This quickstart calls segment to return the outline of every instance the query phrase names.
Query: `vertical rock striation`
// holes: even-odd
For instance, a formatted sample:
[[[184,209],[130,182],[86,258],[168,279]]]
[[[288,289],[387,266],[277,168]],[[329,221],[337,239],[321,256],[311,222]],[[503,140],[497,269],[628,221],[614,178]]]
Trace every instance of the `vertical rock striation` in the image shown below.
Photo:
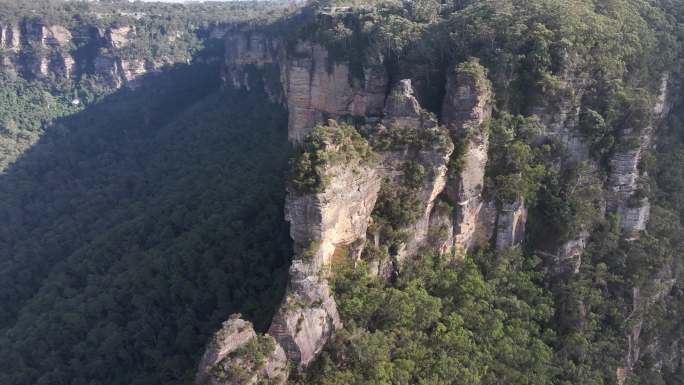
[[[524,238],[525,232],[525,226],[527,219],[527,208],[525,207],[524,200],[520,199],[513,203],[503,205],[498,213],[496,227],[496,240],[495,245],[497,249],[502,249],[515,247],[521,244]]]
[[[348,64],[332,61],[327,50],[319,44],[300,40],[284,65],[282,78],[289,115],[288,133],[291,141],[301,142],[307,133],[311,131],[316,124],[331,118],[338,119],[344,117],[363,117],[380,115],[383,109],[388,82],[386,71],[381,64],[364,69],[364,81],[353,78]]]
[[[457,170],[450,170],[454,175],[449,182],[446,190],[449,198],[455,205],[455,212],[453,236],[455,252],[461,253],[485,244],[491,236],[491,228],[485,225],[481,215],[486,213],[482,210],[486,204],[482,198],[485,170],[488,157],[488,139],[489,135],[487,122],[491,116],[492,106],[492,96],[491,85],[486,78],[486,71],[475,60],[463,64],[447,77],[446,92],[442,107],[442,118],[459,150],[454,156],[459,157],[456,161],[460,166]]]
[[[652,106],[651,116],[645,127],[625,127],[622,131],[622,135],[619,139],[618,147],[610,159],[610,172],[608,180],[608,211],[617,214],[621,229],[632,238],[636,237],[639,231],[645,230],[650,215],[650,203],[647,197],[640,194],[641,184],[641,177],[645,176],[640,170],[640,164],[644,155],[652,146],[655,130],[669,110],[669,75],[665,74],[662,79],[658,94]]]
[[[222,74],[224,83],[232,87],[251,89],[255,87],[262,87],[274,102],[283,102],[283,87],[280,81],[280,64],[284,59],[285,51],[280,40],[272,37],[264,33],[254,32],[247,33],[243,32],[225,32],[225,64]]]
[[[337,63],[331,60],[326,49],[315,43],[299,41],[292,52],[287,52],[280,41],[262,33],[226,33],[226,64],[223,77],[228,86],[249,88],[259,85],[271,90],[269,94],[275,96],[281,90],[289,110],[289,138],[300,145],[317,125],[329,119],[344,121],[354,117],[368,118],[363,130],[396,139],[397,132],[420,140],[392,142],[388,147],[373,148],[348,126],[344,128],[333,122],[323,128],[316,128],[316,137],[321,140],[318,157],[327,160],[320,170],[322,184],[314,191],[298,191],[290,186],[286,203],[286,216],[294,242],[295,256],[290,271],[290,280],[284,299],[273,320],[269,332],[286,352],[288,359],[302,369],[312,362],[332,334],[341,324],[327,278],[329,267],[339,259],[355,260],[361,255],[383,180],[393,184],[402,184],[406,162],[414,162],[423,170],[417,191],[420,212],[416,221],[404,229],[409,235],[395,257],[401,259],[416,253],[428,238],[431,215],[437,197],[445,187],[447,163],[453,147],[445,129],[439,126],[435,118],[420,107],[409,79],[398,82],[387,97],[388,77],[382,64],[363,69],[363,80],[353,77],[347,63]],[[374,153],[368,158],[349,152],[349,147],[365,146],[361,153]],[[273,79],[272,73],[278,73],[278,79]]]
[[[334,164],[330,163],[325,166],[324,177],[326,181],[321,192],[305,193],[296,192],[290,189],[286,203],[286,219],[290,224],[290,232],[294,242],[296,255],[290,269],[290,280],[284,300],[273,321],[269,331],[285,349],[290,360],[300,367],[306,367],[320,351],[335,329],[342,327],[327,279],[327,269],[335,257],[344,258],[357,255],[364,242],[369,221],[380,187],[380,178],[374,165],[353,156]],[[340,150],[339,145],[326,140],[324,151],[332,158]],[[334,126],[331,135],[341,134]]]
[[[447,165],[453,149],[453,145],[445,128],[439,125],[435,117],[422,108],[415,96],[411,80],[405,79],[398,82],[392,89],[386,101],[383,111],[384,115],[379,123],[368,132],[372,142],[387,135],[391,136],[390,143],[385,147],[376,142],[375,146],[381,157],[382,173],[391,186],[398,188],[408,186],[414,190],[417,201],[416,221],[398,230],[407,234],[407,239],[400,246],[394,256],[399,267],[406,257],[416,255],[420,248],[426,245],[430,229],[430,217],[438,197],[446,186]],[[418,176],[420,180],[413,180]],[[413,173],[417,175],[407,175]]]
[[[186,59],[179,56],[169,55],[159,52],[142,56],[140,48],[150,44],[144,40],[150,38],[139,33],[134,25],[126,25],[106,28],[86,25],[70,28],[60,25],[50,24],[35,18],[25,18],[11,25],[0,25],[0,69],[17,73],[29,79],[64,80],[77,82],[86,77],[96,80],[103,86],[114,88],[125,86],[134,88],[140,84],[140,79],[146,74],[155,72],[163,65],[176,63]],[[182,36],[182,31],[168,31],[167,43],[173,43],[177,37]]]

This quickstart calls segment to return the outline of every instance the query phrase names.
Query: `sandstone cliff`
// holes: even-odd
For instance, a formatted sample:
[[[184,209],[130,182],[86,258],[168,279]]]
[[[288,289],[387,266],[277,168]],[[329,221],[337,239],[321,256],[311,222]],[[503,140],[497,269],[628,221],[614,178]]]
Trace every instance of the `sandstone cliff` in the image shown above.
[[[420,106],[410,79],[392,81],[384,62],[367,62],[360,72],[352,73],[349,63],[333,60],[327,49],[319,43],[299,40],[290,46],[280,38],[258,32],[233,32],[226,34],[226,65],[223,72],[226,84],[233,87],[264,87],[273,99],[285,104],[289,111],[288,136],[297,148],[310,151],[311,140],[318,141],[318,156],[305,159],[318,174],[318,185],[306,191],[290,188],[285,208],[295,246],[295,257],[290,270],[290,285],[269,330],[286,352],[288,359],[302,369],[309,365],[341,323],[327,278],[330,267],[342,260],[354,262],[363,259],[376,274],[389,278],[401,268],[402,260],[428,249],[455,256],[487,245],[500,249],[518,247],[523,243],[529,212],[522,195],[509,203],[496,203],[482,194],[487,190],[485,173],[490,156],[489,128],[494,96],[486,70],[473,58],[447,74],[440,120]],[[542,129],[537,142],[554,144],[559,150],[548,166],[560,174],[573,171],[577,176],[572,188],[573,194],[586,194],[593,218],[584,219],[563,242],[551,242],[542,255],[550,256],[557,272],[578,272],[592,225],[606,210],[602,190],[606,181],[602,178],[587,135],[579,126],[587,79],[578,75],[577,64],[566,58],[565,70],[544,80],[541,95],[526,114],[536,116]],[[649,149],[652,126],[639,131],[642,145],[614,153],[607,183],[612,192],[607,209],[618,213],[627,232],[643,228],[647,219],[648,201],[634,205],[641,153]],[[660,99],[654,105],[654,116],[662,116],[667,108],[665,80]],[[350,154],[349,149],[361,144],[367,157]]]
[[[287,105],[289,113],[288,135],[292,142],[302,142],[306,135],[312,131],[316,124],[332,119],[378,117],[382,115],[389,83],[385,67],[380,63],[365,68],[363,79],[353,77],[348,63],[333,61],[325,47],[310,41],[298,41],[292,49],[288,50],[281,39],[259,32],[243,32],[237,31],[226,34],[226,63],[223,76],[226,83],[238,88],[243,87],[248,89],[256,85],[264,87],[272,98]]]
[[[387,74],[381,64],[364,69],[364,81],[353,78],[348,64],[331,61],[327,50],[319,44],[300,40],[292,53],[288,58],[283,69],[283,81],[289,113],[288,134],[292,141],[301,141],[316,124],[329,118],[339,118],[349,116],[364,117],[381,115],[388,86]]]
[[[165,36],[155,36],[161,42],[151,42],[149,36],[138,33],[138,27],[131,25],[104,27],[83,24],[69,27],[47,24],[39,19],[23,19],[10,25],[0,25],[0,69],[16,73],[28,79],[51,79],[59,82],[64,81],[78,82],[85,77],[93,78],[103,86],[114,88],[123,86],[136,87],[143,75],[159,70],[160,66],[189,61],[190,52],[183,54],[175,52],[175,56],[158,53],[145,47],[152,44],[173,46],[176,37],[183,34],[178,31],[167,31]],[[150,54],[142,54],[145,49]]]
[[[357,260],[365,249],[367,233],[373,238],[374,247],[384,242],[373,222],[382,186],[402,187],[410,173],[414,178],[410,193],[415,202],[415,218],[407,223],[387,224],[408,235],[388,255],[373,261],[379,274],[388,275],[397,267],[395,262],[416,253],[428,240],[432,212],[437,198],[445,187],[447,165],[453,146],[446,130],[438,124],[436,118],[422,108],[414,95],[410,80],[402,80],[391,87],[384,68],[380,63],[364,69],[364,80],[354,79],[347,64],[332,62],[326,49],[318,44],[299,41],[292,52],[288,52],[279,40],[257,33],[229,33],[226,37],[226,66],[223,79],[231,86],[248,88],[258,85],[265,87],[271,96],[287,105],[289,110],[289,138],[304,148],[307,158],[326,159],[317,170],[320,184],[306,191],[290,188],[286,204],[286,218],[290,223],[291,235],[295,243],[295,257],[290,270],[290,281],[282,304],[269,330],[286,352],[289,360],[300,367],[305,367],[316,357],[330,336],[341,324],[327,280],[328,268],[340,259]],[[336,124],[335,120],[345,121],[354,117],[360,117],[366,123],[358,128],[370,141],[362,138],[352,126]],[[319,124],[327,119],[334,119],[325,126]]]
[[[459,166],[457,170],[451,170],[452,177],[449,182],[447,193],[451,201],[456,205],[453,235],[455,252],[459,254],[479,246],[484,246],[491,236],[491,226],[487,226],[485,216],[490,215],[483,208],[488,204],[483,201],[482,194],[484,183],[485,169],[488,157],[489,129],[487,123],[492,111],[492,96],[491,85],[486,77],[486,70],[475,60],[463,64],[448,76],[445,96],[442,107],[442,118],[450,133],[454,142],[458,144],[460,152],[454,155]]]
[[[648,198],[639,192],[643,187],[641,180],[643,173],[640,169],[640,164],[644,156],[652,147],[655,129],[661,124],[662,120],[669,110],[670,103],[669,96],[669,75],[665,74],[662,79],[658,94],[652,105],[649,118],[642,122],[646,126],[632,127],[623,127],[617,148],[610,160],[610,172],[608,180],[609,195],[608,200],[608,210],[617,214],[620,222],[620,226],[630,237],[637,237],[639,231],[645,230],[650,214],[650,204]]]
[[[322,169],[320,192],[302,192],[290,188],[286,204],[286,219],[290,224],[290,232],[295,244],[295,257],[290,270],[290,280],[284,300],[275,317],[269,331],[285,349],[290,360],[301,367],[307,366],[321,350],[329,337],[341,324],[327,279],[328,270],[334,258],[352,258],[359,253],[364,242],[370,216],[380,188],[379,176],[368,146],[351,127],[342,127],[332,123],[327,127],[319,126],[316,132],[320,140],[315,156],[327,160]]]
[[[246,385],[266,383],[273,385],[281,385],[286,383],[288,372],[288,366],[284,351],[270,336],[257,336],[251,323],[240,319],[239,315],[235,315],[230,319],[224,322],[222,328],[211,338],[207,349],[200,362],[196,379],[196,384],[211,385]]]
[[[453,150],[453,145],[445,128],[439,125],[436,118],[421,107],[416,97],[410,80],[405,79],[398,82],[392,89],[387,98],[383,111],[384,116],[378,123],[366,128],[366,132],[381,158],[380,172],[384,175],[386,190],[399,191],[399,199],[415,200],[415,206],[411,209],[414,219],[405,223],[396,223],[396,219],[380,211],[375,212],[376,225],[372,233],[375,247],[381,247],[387,240],[383,238],[383,230],[380,226],[389,226],[406,235],[396,246],[387,248],[392,262],[379,260],[373,261],[387,267],[395,263],[395,270],[400,267],[405,258],[416,254],[421,247],[425,247],[430,231],[430,218],[438,197],[446,186],[447,163]],[[387,276],[389,272],[385,269],[383,275]],[[386,200],[394,197],[385,196]]]

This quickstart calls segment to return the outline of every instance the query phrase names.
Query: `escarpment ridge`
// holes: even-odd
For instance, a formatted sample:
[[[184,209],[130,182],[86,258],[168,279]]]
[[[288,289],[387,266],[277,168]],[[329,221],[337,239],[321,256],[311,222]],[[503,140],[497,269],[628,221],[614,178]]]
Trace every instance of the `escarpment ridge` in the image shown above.
[[[0,0],[0,308],[0,384],[67,384],[225,385],[230,384],[437,384],[482,385],[532,383],[557,384],[681,384],[684,380],[682,313],[684,308],[684,115],[682,85],[684,4],[666,0],[490,0],[149,2]]]
[[[596,134],[587,130],[594,112],[588,96],[592,82],[583,71],[586,64],[570,54],[561,61],[561,67],[525,104],[526,115],[513,116],[500,101],[512,98],[508,91],[492,83],[494,74],[477,58],[469,57],[440,69],[442,82],[440,101],[428,101],[421,72],[411,79],[412,66],[381,57],[365,61],[361,67],[349,60],[343,60],[321,41],[300,37],[288,38],[262,30],[245,30],[227,34],[223,78],[227,86],[248,89],[263,87],[272,99],[288,107],[288,136],[299,153],[294,158],[285,214],[295,246],[287,292],[269,330],[295,367],[302,370],[311,364],[342,323],[328,280],[331,268],[341,260],[364,261],[372,273],[390,281],[401,271],[403,261],[429,250],[456,261],[468,253],[489,248],[504,250],[537,247],[535,251],[549,260],[548,269],[556,274],[578,274],[592,227],[603,218],[617,218],[623,239],[634,241],[647,226],[649,199],[637,197],[643,154],[651,150],[656,129],[667,113],[673,84],[666,74],[645,108],[651,110],[653,119],[629,122],[633,127],[621,128],[617,145],[606,153],[597,156]],[[539,221],[535,187],[534,178],[545,178],[540,173],[574,176],[572,194],[586,204],[579,211],[588,217],[575,217],[571,231],[561,237],[526,243],[538,235],[525,233],[529,220]],[[510,146],[521,145],[519,154],[508,153]],[[427,104],[440,108],[429,112]]]

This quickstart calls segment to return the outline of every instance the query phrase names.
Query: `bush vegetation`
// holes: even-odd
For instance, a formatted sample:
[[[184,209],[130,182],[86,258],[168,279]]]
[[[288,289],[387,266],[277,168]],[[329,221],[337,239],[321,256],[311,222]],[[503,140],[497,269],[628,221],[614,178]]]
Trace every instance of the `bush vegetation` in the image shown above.
[[[307,135],[297,154],[291,162],[290,184],[296,193],[312,193],[322,192],[329,182],[335,167],[357,167],[369,164],[375,159],[375,153],[363,137],[350,125],[330,120],[326,125],[316,125],[312,133]]]
[[[257,330],[265,331],[285,288],[291,244],[283,217],[286,166],[289,153],[286,130],[287,113],[279,106],[266,104],[267,95],[219,89],[219,67],[196,64],[169,71],[147,80],[138,90],[121,90],[77,113],[54,121],[43,137],[0,175],[0,380],[3,385],[64,384],[190,384],[198,361],[210,336],[231,313],[240,312],[253,321]]]

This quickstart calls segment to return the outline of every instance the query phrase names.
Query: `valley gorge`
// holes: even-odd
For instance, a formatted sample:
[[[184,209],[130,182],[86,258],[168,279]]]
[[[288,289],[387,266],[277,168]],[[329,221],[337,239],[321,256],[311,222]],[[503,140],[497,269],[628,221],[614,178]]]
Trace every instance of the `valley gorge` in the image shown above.
[[[202,123],[204,110],[219,128],[241,114],[240,125],[257,124],[220,142],[231,154],[233,143],[248,139],[250,152],[264,146],[263,180],[252,189],[251,210],[222,224],[235,243],[252,228],[259,228],[259,237],[237,251],[244,259],[195,272],[197,282],[164,289],[182,298],[184,290],[207,292],[235,280],[248,265],[260,281],[198,302],[199,321],[187,325],[195,339],[184,346],[181,330],[172,339],[187,350],[180,375],[167,362],[164,371],[172,380],[149,383],[194,383],[198,385],[415,383],[446,384],[677,384],[684,375],[682,328],[682,239],[679,172],[682,109],[681,26],[684,10],[668,3],[618,0],[602,7],[589,2],[539,1],[533,5],[507,1],[439,2],[307,3],[276,6],[268,21],[232,20],[201,25],[186,20],[158,30],[137,22],[148,16],[128,16],[129,24],[54,23],[34,17],[0,22],[0,71],[22,81],[68,90],[33,133],[21,133],[22,120],[0,114],[3,137],[0,170],[21,173],[22,160],[69,117],[120,95],[138,102],[140,127],[161,126],[199,140],[187,119]],[[146,107],[148,93],[188,99],[178,117],[160,107]],[[193,248],[179,245],[184,257],[174,268],[155,261],[148,269],[156,273],[193,265]],[[165,75],[185,69],[207,79],[167,86]],[[169,142],[170,152],[155,160],[162,170],[178,150],[194,157],[193,147]],[[147,136],[141,127],[140,134],[123,133],[136,146],[149,139],[151,152],[164,133]],[[259,217],[259,191],[266,191],[269,229],[250,220]],[[231,161],[218,168],[202,162],[208,180],[232,174]],[[183,236],[183,214],[175,214],[161,234]],[[144,179],[124,178],[124,189],[152,194]],[[196,216],[210,229],[216,221],[208,207]],[[258,298],[257,305],[237,305],[240,295]],[[273,251],[257,251],[271,232]],[[217,242],[210,231],[196,236],[205,244]],[[144,303],[145,310],[166,302],[161,296]],[[19,216],[9,207],[0,207],[0,218]],[[20,372],[0,379],[23,385]],[[249,255],[258,255],[263,266],[251,266]],[[164,201],[184,206],[171,192]],[[251,171],[248,153],[240,166]],[[159,217],[172,210],[160,203]],[[236,191],[227,206],[242,199]],[[204,94],[201,81],[214,87]],[[141,154],[131,164],[145,164]],[[247,185],[259,177],[239,179]],[[131,211],[142,207],[131,200]]]

